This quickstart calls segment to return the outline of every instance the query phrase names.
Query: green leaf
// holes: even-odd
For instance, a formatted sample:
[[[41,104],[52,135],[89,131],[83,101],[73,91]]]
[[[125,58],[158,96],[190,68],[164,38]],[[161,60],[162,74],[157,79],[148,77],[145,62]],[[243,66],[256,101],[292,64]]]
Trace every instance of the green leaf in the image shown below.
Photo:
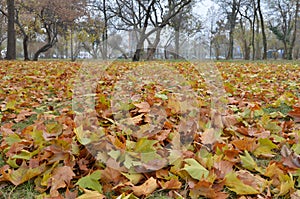
[[[74,131],[76,135],[77,139],[82,145],[86,145],[90,143],[92,140],[86,137],[86,135],[83,129],[83,126],[82,125],[74,129]]]
[[[153,140],[149,140],[146,138],[141,138],[141,140],[140,138],[136,144],[134,151],[134,152],[141,153],[147,153],[155,151],[154,147],[152,146],[154,145],[159,141]]]
[[[155,96],[157,98],[159,98],[163,100],[168,100],[168,96],[164,94],[158,93],[156,93]]]
[[[12,101],[8,101],[6,105],[6,110],[10,110],[8,109],[12,110],[15,110],[16,100],[10,100]]]
[[[183,170],[187,171],[190,176],[195,179],[200,180],[208,177],[209,173],[210,172],[194,159],[191,158],[183,160],[187,163],[184,167]]]
[[[38,149],[32,152],[30,152],[26,150],[21,150],[21,151],[20,153],[13,156],[12,158],[19,159],[30,160],[34,155],[38,154],[40,150]]]
[[[296,154],[300,154],[300,145],[298,142],[296,145],[295,143],[292,147],[292,149]]]
[[[13,144],[21,141],[21,138],[16,134],[10,134],[9,136],[5,138],[5,140],[8,144],[9,145],[11,146]]]
[[[124,175],[131,183],[135,185],[139,183],[144,177],[144,175],[139,173],[122,173],[122,175]]]
[[[259,167],[258,166],[254,159],[251,156],[248,152],[249,151],[245,151],[245,156],[240,155],[241,160],[243,167],[251,171],[255,171],[262,172],[262,169]]]
[[[295,181],[294,183],[293,176],[291,174],[289,175],[280,175],[279,177],[280,183],[281,181],[280,186],[280,191],[277,196],[283,196],[287,194],[289,192],[294,189]]]
[[[266,124],[265,127],[266,129],[271,131],[273,133],[278,133],[282,131],[282,128],[278,125],[276,125],[278,124],[274,122],[270,122]]]
[[[113,159],[117,160],[118,158],[121,154],[122,153],[118,150],[116,151],[112,150],[107,154],[110,155]]]
[[[254,152],[254,155],[257,156],[263,155],[267,156],[271,156],[275,154],[272,150],[274,149],[278,149],[278,146],[272,142],[272,141],[267,138],[263,138],[265,139],[259,139],[259,145]]]
[[[155,152],[143,153],[141,155],[141,160],[143,163],[147,163],[152,160],[160,160],[162,159],[160,155],[159,155],[154,151]]]
[[[100,192],[98,193],[102,193],[102,187],[99,181],[101,177],[101,172],[102,171],[98,170],[87,176],[80,178],[76,184],[77,186],[78,184],[81,188],[86,189],[86,188],[94,190]]]
[[[129,168],[136,166],[140,166],[142,163],[139,161],[134,161],[134,160],[130,155],[126,154],[125,157],[124,165],[127,169],[131,169]]]
[[[259,194],[259,191],[250,186],[243,183],[237,176],[234,172],[230,172],[225,176],[226,182],[225,180],[225,185],[228,186],[229,189],[239,195],[246,195],[255,194]]]

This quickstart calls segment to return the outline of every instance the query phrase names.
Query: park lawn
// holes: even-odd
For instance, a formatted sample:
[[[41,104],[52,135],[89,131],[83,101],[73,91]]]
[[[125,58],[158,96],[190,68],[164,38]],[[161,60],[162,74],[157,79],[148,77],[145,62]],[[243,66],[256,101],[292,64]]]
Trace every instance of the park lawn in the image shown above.
[[[236,198],[240,196],[251,198],[300,198],[300,123],[300,68],[298,62],[217,62],[213,63],[167,62],[158,61],[148,62],[84,62],[42,61],[38,62],[0,61],[0,118],[1,122],[0,135],[1,142],[0,147],[0,198],[77,198],[147,198]]]

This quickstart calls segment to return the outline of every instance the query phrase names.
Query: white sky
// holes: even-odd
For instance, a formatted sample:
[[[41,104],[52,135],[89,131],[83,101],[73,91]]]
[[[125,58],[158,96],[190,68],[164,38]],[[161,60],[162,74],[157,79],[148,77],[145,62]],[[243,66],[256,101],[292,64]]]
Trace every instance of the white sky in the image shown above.
[[[216,8],[216,4],[211,1],[212,0],[203,0],[202,2],[197,4],[198,5],[194,8],[194,12],[195,12],[205,17],[207,12],[210,7],[214,5]]]

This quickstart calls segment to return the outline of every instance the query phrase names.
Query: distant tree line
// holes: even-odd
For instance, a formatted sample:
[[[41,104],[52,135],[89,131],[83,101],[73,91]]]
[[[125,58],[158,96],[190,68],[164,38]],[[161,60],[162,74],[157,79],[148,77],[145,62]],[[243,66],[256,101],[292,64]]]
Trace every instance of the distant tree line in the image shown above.
[[[276,52],[280,49],[283,54],[283,58],[288,59],[299,58],[300,41],[299,34],[300,23],[299,18],[300,7],[299,4],[300,0],[213,0],[221,7],[217,11],[214,9],[210,10],[210,16],[216,16],[215,12],[219,12],[219,17],[214,26],[211,27],[211,35],[216,53],[218,55],[220,46],[225,43],[228,49],[226,55],[227,59],[234,59],[234,42],[238,44],[242,52],[244,59],[267,59],[268,55],[268,51]],[[225,34],[229,34],[228,39],[223,39]]]
[[[209,48],[208,57],[234,59],[239,53],[243,59],[267,59],[270,50],[276,51],[281,50],[284,59],[297,59],[300,53],[299,30],[300,25],[299,14],[299,0],[213,0],[217,6],[210,8],[206,19],[200,17],[196,9],[201,0],[67,0],[7,0],[0,2],[0,49],[2,57],[11,60],[21,56],[26,60],[37,60],[41,57],[56,58],[69,58],[73,60],[84,57],[107,59],[114,58],[115,54],[126,59],[131,58],[134,62],[143,59],[150,60],[156,58],[159,51],[161,58],[181,59],[183,55],[197,58],[204,55]],[[191,48],[187,47],[186,42],[190,42]],[[157,49],[163,49],[163,52]]]

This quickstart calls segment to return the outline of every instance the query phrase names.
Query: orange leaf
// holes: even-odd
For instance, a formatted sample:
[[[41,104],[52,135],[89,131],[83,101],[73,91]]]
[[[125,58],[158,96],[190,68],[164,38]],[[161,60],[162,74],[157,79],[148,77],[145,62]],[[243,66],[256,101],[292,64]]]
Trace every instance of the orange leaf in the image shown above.
[[[236,140],[232,141],[232,144],[241,151],[245,151],[246,150],[250,152],[253,152],[258,146],[257,142],[256,144],[256,139],[252,138],[254,139],[248,138],[247,137],[241,140]]]
[[[164,183],[161,183],[163,189],[180,189],[182,185],[182,183],[177,179],[171,179],[171,180]]]
[[[150,178],[143,184],[139,186],[136,186],[132,187],[133,192],[136,196],[140,197],[141,196],[147,196],[154,192],[159,186],[156,181],[152,176],[151,178]]]

